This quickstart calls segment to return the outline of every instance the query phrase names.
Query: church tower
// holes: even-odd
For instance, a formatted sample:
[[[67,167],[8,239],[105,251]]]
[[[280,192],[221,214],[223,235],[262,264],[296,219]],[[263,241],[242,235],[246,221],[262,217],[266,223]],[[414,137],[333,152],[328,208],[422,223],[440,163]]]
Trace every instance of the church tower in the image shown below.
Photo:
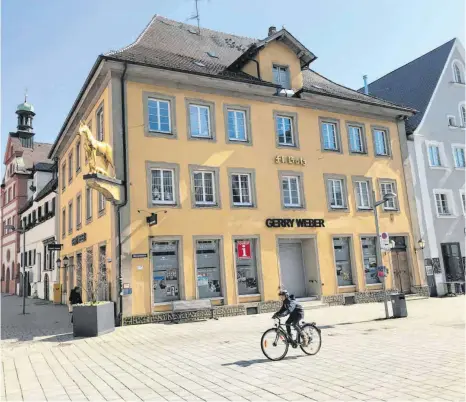
[[[33,105],[27,102],[27,96],[26,94],[24,102],[18,105],[16,112],[18,121],[17,126],[17,133],[11,133],[12,136],[19,138],[23,147],[32,149],[34,144],[33,141],[34,134],[32,125],[35,114]]]

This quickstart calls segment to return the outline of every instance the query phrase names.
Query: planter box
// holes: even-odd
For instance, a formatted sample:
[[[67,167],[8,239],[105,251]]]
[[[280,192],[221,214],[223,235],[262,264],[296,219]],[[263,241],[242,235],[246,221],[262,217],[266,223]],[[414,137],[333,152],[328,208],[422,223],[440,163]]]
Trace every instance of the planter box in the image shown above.
[[[102,335],[114,331],[115,326],[114,315],[114,302],[105,302],[107,303],[98,304],[94,306],[88,305],[77,305],[73,306],[73,333],[74,337],[92,337]]]

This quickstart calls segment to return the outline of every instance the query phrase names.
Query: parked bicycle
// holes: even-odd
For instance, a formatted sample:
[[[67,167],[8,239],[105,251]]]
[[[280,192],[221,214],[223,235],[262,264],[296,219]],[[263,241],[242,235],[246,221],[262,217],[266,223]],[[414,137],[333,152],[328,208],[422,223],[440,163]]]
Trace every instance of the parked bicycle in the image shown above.
[[[288,334],[286,330],[285,324],[281,322],[280,318],[276,318],[274,327],[265,331],[261,339],[261,347],[262,351],[267,358],[273,361],[278,361],[283,359],[287,355],[290,343],[294,349],[299,346],[304,353],[308,355],[314,355],[318,353],[321,347],[321,330],[317,327],[315,323],[303,323],[297,332],[297,340],[295,343]]]

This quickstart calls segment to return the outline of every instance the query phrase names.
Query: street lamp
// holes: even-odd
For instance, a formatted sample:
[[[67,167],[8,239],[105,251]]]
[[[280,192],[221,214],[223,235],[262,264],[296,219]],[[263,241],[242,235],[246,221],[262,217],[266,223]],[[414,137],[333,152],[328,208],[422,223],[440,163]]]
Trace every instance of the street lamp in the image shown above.
[[[23,256],[22,260],[23,270],[23,281],[22,285],[23,289],[23,293],[22,314],[26,314],[25,312],[25,308],[26,286],[26,277],[25,273],[26,259],[26,253],[25,249],[26,237],[25,239],[26,229],[24,228],[17,228],[16,229],[14,225],[5,225],[5,229],[8,230],[16,231],[18,233],[23,234]]]
[[[377,207],[387,202],[392,200],[398,196],[391,192],[384,194],[382,200],[376,201],[375,191],[372,191],[373,205],[374,216],[375,222],[377,239],[376,244],[376,252],[377,266],[378,268],[382,266],[382,259],[380,243],[380,234],[379,223],[378,218]],[[384,270],[382,278],[383,278],[382,282],[384,297],[384,304],[386,319],[390,318],[389,317],[388,307],[388,303],[386,291],[386,287],[385,270]]]
[[[59,257],[56,261],[56,264],[57,268],[61,268],[61,260]]]
[[[421,238],[418,242],[419,249],[422,250],[425,248],[425,241]]]

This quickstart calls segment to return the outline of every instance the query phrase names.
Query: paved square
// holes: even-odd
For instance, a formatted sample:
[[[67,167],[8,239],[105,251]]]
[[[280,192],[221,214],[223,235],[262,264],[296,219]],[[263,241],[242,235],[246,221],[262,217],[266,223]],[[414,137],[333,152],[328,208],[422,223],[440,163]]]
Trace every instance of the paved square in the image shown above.
[[[21,300],[15,296],[2,296],[2,400],[60,400],[126,400],[130,401],[187,400],[291,400],[438,400],[465,401],[465,296],[441,299],[414,300],[408,302],[409,317],[405,319],[375,321],[384,315],[383,304],[357,305],[306,311],[306,321],[316,321],[322,328],[322,348],[318,356],[304,356],[300,350],[290,349],[288,357],[279,363],[265,360],[260,348],[260,336],[273,323],[270,314],[227,318],[202,322],[173,325],[153,324],[120,328],[113,333],[97,338],[72,340],[67,307],[41,304],[28,299],[27,316],[21,316]]]

